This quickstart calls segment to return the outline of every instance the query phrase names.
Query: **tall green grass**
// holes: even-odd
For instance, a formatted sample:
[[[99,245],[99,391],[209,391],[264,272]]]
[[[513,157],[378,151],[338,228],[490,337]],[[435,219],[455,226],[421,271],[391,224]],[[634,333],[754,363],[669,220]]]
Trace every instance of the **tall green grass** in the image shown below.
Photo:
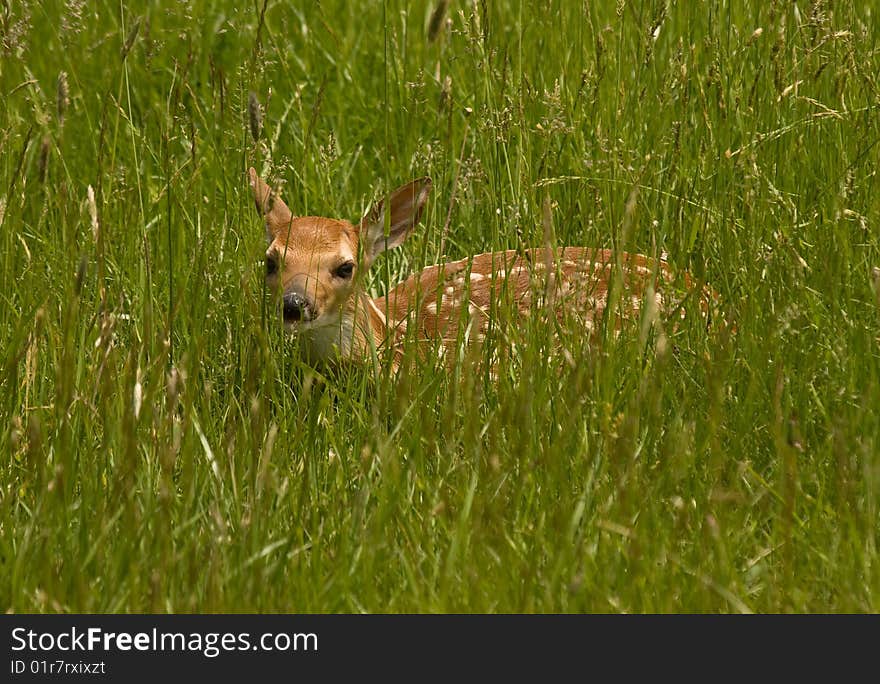
[[[2,3],[0,18],[0,608],[11,611],[872,611],[880,610],[880,237],[878,78],[880,22],[870,2],[699,2],[453,1],[432,21],[437,2],[73,2]],[[377,295],[423,265],[485,251],[543,244],[542,208],[548,200],[556,243],[667,253],[673,266],[715,286],[736,333],[707,330],[692,316],[661,350],[636,327],[597,346],[573,329],[561,333],[567,356],[550,355],[546,325],[537,315],[519,324],[516,351],[501,337],[493,343],[505,361],[497,381],[461,365],[409,363],[398,377],[384,363],[334,372],[305,368],[294,340],[284,338],[262,282],[263,231],[244,178],[250,164],[275,181],[296,213],[357,218],[376,194],[427,173],[436,185],[421,228],[401,249],[380,258],[368,286]],[[254,141],[247,116],[251,91],[262,106],[262,128]]]

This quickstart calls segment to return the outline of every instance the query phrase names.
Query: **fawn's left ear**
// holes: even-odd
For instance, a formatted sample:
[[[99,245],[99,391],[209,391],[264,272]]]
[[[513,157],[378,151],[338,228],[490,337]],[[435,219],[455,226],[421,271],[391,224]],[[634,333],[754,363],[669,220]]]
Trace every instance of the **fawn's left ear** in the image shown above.
[[[376,203],[370,212],[362,219],[359,229],[360,238],[364,248],[364,254],[371,261],[379,254],[387,249],[391,249],[401,244],[419,221],[433,183],[429,177],[423,177],[407,184],[392,192],[387,199]],[[386,217],[389,225],[387,236],[385,232]]]
[[[257,208],[265,219],[267,238],[270,242],[279,237],[286,239],[293,216],[289,208],[271,187],[260,178],[252,166],[249,170],[249,182]]]

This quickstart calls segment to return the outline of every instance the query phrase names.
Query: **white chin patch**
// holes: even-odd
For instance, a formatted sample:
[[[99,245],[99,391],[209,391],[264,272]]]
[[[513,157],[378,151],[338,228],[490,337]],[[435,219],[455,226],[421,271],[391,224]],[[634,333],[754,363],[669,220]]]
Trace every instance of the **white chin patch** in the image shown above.
[[[284,329],[288,332],[304,332],[318,328],[322,328],[327,325],[327,321],[322,321],[320,317],[307,321],[284,321]]]

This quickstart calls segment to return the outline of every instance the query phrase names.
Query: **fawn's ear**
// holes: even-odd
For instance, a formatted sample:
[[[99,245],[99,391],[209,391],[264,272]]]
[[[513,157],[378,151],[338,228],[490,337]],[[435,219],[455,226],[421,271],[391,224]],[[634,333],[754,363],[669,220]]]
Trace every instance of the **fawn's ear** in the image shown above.
[[[249,170],[249,182],[254,198],[256,206],[265,219],[267,238],[270,242],[279,237],[286,238],[293,216],[286,204],[258,175],[252,166]]]
[[[386,199],[376,203],[372,209],[361,221],[359,231],[360,239],[363,245],[365,256],[371,261],[381,252],[398,246],[418,223],[432,186],[432,181],[428,176],[411,182],[393,191]],[[389,224],[387,236],[385,232],[386,218]]]

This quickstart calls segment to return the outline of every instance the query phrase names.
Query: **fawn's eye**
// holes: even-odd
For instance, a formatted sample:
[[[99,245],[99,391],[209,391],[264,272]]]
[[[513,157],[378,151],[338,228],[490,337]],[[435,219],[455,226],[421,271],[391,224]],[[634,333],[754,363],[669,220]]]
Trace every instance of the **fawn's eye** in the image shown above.
[[[354,267],[354,262],[348,261],[337,266],[333,273],[335,277],[341,278],[346,280],[351,278],[353,273]]]
[[[265,265],[266,275],[269,276],[276,274],[278,269],[278,264],[277,259],[273,256],[266,256],[265,261]]]

